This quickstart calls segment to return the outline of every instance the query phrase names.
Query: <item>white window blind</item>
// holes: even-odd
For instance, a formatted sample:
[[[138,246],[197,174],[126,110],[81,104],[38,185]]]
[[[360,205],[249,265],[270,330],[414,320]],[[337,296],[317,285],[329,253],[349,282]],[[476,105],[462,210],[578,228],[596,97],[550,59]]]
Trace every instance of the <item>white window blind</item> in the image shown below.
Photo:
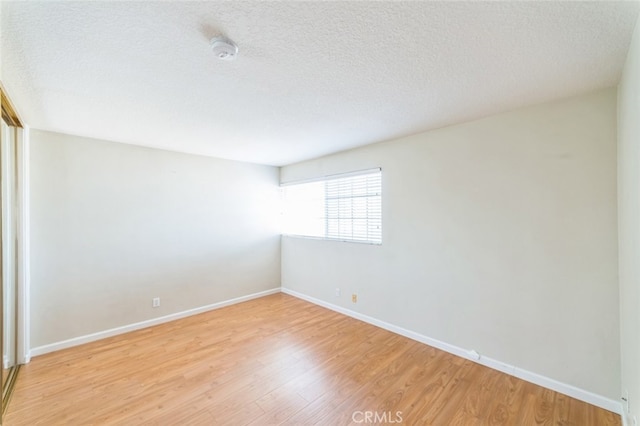
[[[380,244],[382,240],[382,190],[381,169],[366,171],[328,177],[315,182],[288,185],[284,187],[284,222],[285,232],[289,234],[308,236],[345,241],[353,241]]]

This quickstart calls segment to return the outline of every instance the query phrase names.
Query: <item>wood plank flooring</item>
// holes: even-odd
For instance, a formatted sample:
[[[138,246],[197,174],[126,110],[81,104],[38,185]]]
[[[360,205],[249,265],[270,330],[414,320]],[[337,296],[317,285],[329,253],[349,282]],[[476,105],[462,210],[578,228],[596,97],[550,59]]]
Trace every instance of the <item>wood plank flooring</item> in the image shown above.
[[[22,368],[5,420],[5,425],[267,425],[274,424],[297,425],[399,424],[412,425],[620,425],[620,416],[601,409],[287,295],[277,294],[195,316],[38,357]]]

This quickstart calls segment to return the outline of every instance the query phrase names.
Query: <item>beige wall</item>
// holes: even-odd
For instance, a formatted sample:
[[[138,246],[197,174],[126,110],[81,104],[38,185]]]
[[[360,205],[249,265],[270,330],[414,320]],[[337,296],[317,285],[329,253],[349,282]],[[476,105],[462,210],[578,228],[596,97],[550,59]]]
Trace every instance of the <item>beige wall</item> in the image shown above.
[[[218,302],[280,286],[280,239],[278,227],[278,168],[182,154],[84,138],[31,130],[31,346],[36,347]],[[150,302],[156,296],[161,298],[161,308],[152,309]]]
[[[618,143],[619,245],[621,332],[622,395],[629,391],[630,412],[626,414],[630,425],[634,424],[631,419],[635,416],[640,421],[640,204],[640,22],[636,27],[621,82],[618,89]]]
[[[281,168],[281,182],[381,166],[383,173],[383,244],[379,246],[285,237],[282,244],[282,286],[457,346],[612,399],[619,400],[619,313],[617,275],[616,170],[616,94],[613,88],[579,97],[515,111]],[[358,304],[351,304],[350,294],[358,293]],[[336,286],[342,289],[342,297],[333,296]]]

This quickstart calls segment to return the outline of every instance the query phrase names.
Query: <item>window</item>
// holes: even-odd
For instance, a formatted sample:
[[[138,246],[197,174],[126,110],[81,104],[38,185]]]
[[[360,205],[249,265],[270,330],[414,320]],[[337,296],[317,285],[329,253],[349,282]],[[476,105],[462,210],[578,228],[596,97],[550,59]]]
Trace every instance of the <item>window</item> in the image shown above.
[[[311,182],[283,185],[284,215],[284,230],[286,234],[306,236],[337,240],[381,244],[382,236],[382,196],[381,169],[370,170],[332,176]]]

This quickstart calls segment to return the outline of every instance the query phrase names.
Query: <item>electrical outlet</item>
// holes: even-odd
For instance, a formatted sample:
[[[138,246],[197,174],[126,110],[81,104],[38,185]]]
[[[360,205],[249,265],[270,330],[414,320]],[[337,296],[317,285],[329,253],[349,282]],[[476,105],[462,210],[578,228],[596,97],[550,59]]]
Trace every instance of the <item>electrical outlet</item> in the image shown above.
[[[338,297],[341,295],[341,291],[340,288],[336,288],[335,291],[335,296]]]
[[[351,299],[353,303],[357,303],[357,294],[352,294],[352,298]]]
[[[152,307],[155,308],[159,307],[160,305],[160,298],[158,297],[156,297],[152,299]]]

